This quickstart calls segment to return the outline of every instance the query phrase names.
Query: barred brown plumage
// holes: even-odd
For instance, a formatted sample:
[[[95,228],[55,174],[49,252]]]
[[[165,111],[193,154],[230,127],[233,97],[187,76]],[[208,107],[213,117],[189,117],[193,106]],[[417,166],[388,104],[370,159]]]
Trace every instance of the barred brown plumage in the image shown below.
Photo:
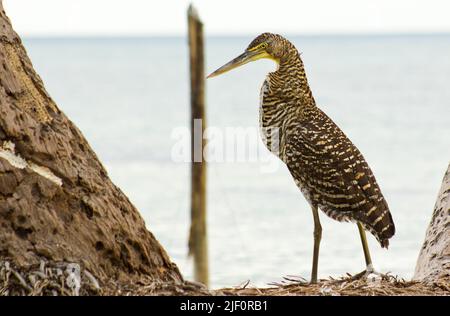
[[[216,76],[248,62],[263,58],[269,58],[277,61],[278,69],[268,74],[261,89],[260,124],[263,140],[269,150],[279,157],[287,166],[297,185],[311,206],[314,219],[314,244],[312,282],[317,282],[317,272],[319,248],[322,229],[317,211],[318,207],[327,215],[338,221],[352,221],[357,222],[367,266],[366,273],[372,273],[373,269],[364,229],[369,230],[386,249],[389,244],[389,239],[395,234],[395,226],[388,206],[373,174],[362,154],[333,121],[321,110],[317,107],[306,77],[303,63],[295,46],[282,36],[270,33],[263,33],[253,40],[244,53],[217,70],[208,77]]]

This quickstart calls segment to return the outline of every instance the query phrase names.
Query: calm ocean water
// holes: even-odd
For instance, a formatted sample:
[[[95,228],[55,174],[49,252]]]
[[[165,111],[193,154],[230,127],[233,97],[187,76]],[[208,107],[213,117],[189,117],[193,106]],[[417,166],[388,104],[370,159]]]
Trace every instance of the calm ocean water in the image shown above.
[[[412,275],[441,181],[450,158],[450,36],[296,37],[291,38],[302,53],[311,86],[318,105],[335,120],[363,153],[373,170],[389,204],[397,227],[397,232],[388,251],[381,249],[373,237],[369,237],[375,268],[408,278]],[[113,181],[126,193],[141,212],[150,230],[154,233],[187,278],[191,278],[192,263],[187,257],[187,242],[189,227],[189,164],[172,162],[171,149],[176,140],[171,135],[174,128],[188,125],[189,107],[188,72],[186,40],[181,38],[142,39],[28,39],[24,41],[36,69],[44,81],[48,90],[59,106],[81,129],[108,170]],[[270,173],[261,171],[261,162],[210,163],[208,173],[208,218],[211,282],[213,287],[236,285],[249,279],[253,285],[264,285],[287,275],[300,275],[309,279],[312,250],[312,216],[308,206],[285,167]],[[219,128],[232,127],[256,127],[258,123],[259,90],[266,73],[275,69],[271,61],[259,61],[209,81],[207,86],[208,124]],[[332,221],[322,214],[323,235],[319,268],[320,277],[358,272],[364,268],[364,260],[356,225]],[[252,37],[235,38],[208,38],[207,43],[207,72],[211,71],[242,52]]]

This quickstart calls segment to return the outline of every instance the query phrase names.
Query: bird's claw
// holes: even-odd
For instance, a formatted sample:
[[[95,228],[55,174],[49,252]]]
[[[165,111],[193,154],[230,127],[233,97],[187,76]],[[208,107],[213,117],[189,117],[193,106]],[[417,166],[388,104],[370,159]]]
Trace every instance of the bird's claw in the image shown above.
[[[350,280],[355,281],[353,280],[367,279],[371,278],[372,275],[373,276],[377,276],[377,277],[382,279],[387,277],[387,274],[385,274],[375,271],[372,265],[368,265],[366,269],[366,270],[363,271],[357,274],[350,277]],[[375,279],[375,277],[372,277],[373,278],[371,279]]]
[[[354,275],[350,275],[350,273],[348,278],[343,278],[338,280],[334,280],[333,284],[334,283],[339,283],[351,281],[362,280],[366,280],[375,281],[376,279],[380,280],[382,279],[386,279],[390,276],[387,274],[385,274],[375,271],[372,265],[368,265],[365,270],[361,272]]]

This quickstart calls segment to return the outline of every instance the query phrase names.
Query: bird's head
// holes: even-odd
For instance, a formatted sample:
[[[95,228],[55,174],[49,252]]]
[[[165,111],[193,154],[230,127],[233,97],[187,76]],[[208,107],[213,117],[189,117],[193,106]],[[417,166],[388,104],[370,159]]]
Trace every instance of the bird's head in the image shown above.
[[[271,59],[279,63],[282,58],[288,53],[289,49],[292,45],[283,37],[277,34],[267,33],[263,33],[254,39],[243,53],[218,69],[206,77],[208,78],[215,77],[247,63],[253,61],[264,58]]]

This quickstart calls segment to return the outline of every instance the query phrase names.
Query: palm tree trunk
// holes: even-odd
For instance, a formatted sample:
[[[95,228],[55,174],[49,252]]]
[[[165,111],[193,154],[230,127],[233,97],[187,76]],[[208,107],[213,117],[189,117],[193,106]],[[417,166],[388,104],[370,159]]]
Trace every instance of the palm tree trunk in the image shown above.
[[[425,240],[420,252],[415,271],[414,279],[429,282],[450,281],[450,164],[443,180],[442,184],[434,209],[431,221],[426,232]]]
[[[79,130],[58,107],[45,90],[42,80],[35,72],[18,35],[14,31],[0,1],[0,228],[0,261],[6,261],[18,266],[25,266],[47,261],[75,262],[87,269],[100,280],[114,279],[129,282],[145,275],[157,281],[182,281],[181,275],[164,250],[146,226],[138,211],[118,187],[111,182],[105,169]]]

